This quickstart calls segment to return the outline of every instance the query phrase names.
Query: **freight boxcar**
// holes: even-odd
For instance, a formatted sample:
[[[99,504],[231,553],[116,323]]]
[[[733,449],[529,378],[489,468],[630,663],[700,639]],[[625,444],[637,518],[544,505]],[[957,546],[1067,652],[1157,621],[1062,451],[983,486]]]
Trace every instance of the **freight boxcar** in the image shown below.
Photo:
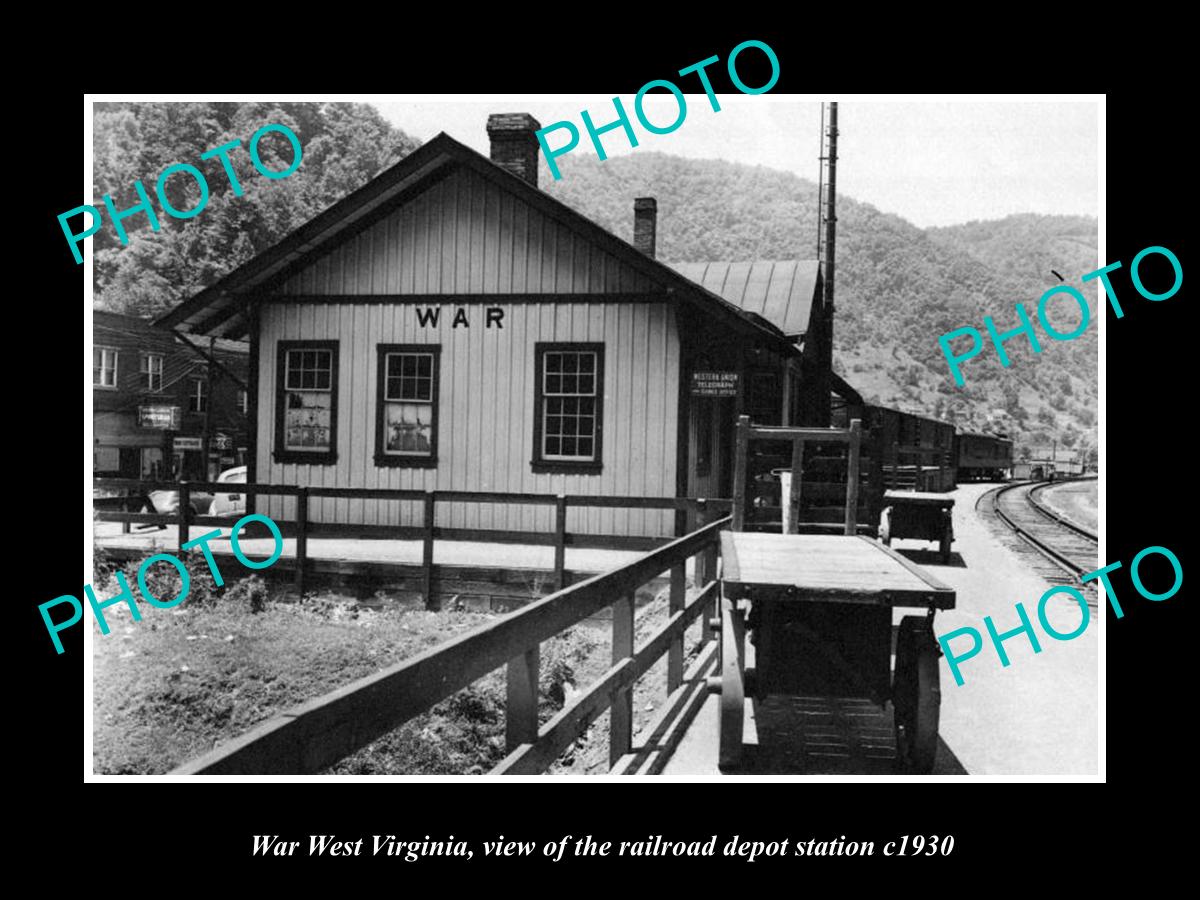
[[[959,481],[1002,481],[1009,479],[1013,466],[1013,441],[1005,436],[963,432],[958,434],[956,453],[958,476]]]
[[[867,444],[879,454],[882,472],[882,488],[889,489],[942,492],[952,490],[956,482],[954,447],[955,427],[949,423],[885,407],[867,406],[864,424],[868,433]]]

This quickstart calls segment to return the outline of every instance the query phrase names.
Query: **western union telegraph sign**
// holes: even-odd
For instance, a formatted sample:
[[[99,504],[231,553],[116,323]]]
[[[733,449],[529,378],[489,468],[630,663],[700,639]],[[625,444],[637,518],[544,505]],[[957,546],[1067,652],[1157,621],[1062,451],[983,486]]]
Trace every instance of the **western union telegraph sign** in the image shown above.
[[[738,390],[738,372],[693,372],[691,395],[698,396],[725,397],[736,397]]]

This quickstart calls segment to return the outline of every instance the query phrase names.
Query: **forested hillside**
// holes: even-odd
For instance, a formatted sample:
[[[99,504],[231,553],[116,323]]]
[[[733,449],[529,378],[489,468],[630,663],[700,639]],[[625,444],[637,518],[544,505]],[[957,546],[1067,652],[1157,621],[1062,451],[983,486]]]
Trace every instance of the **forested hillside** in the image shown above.
[[[1096,221],[1087,218],[1028,215],[927,230],[843,195],[839,199],[835,367],[869,400],[954,421],[960,428],[1007,431],[1026,446],[1050,443],[1095,448],[1097,333],[1095,324],[1071,343],[1044,339],[1041,355],[1032,354],[1024,337],[1008,342],[1012,365],[1002,369],[991,349],[965,365],[966,388],[956,388],[936,340],[942,333],[968,324],[983,329],[982,316],[991,314],[1002,331],[1017,325],[1013,304],[1023,302],[1032,313],[1041,294],[1057,282],[1051,268],[1078,287],[1080,275],[1098,266]],[[151,232],[143,215],[130,218],[131,245],[122,248],[108,225],[95,235],[97,303],[107,309],[141,315],[158,314],[225,274],[413,150],[418,143],[385,122],[373,108],[359,104],[116,103],[97,107],[95,122],[96,198],[110,191],[121,208],[136,203],[131,184],[139,177],[151,192],[159,171],[174,162],[190,162],[208,173],[211,196],[203,213],[186,221],[164,218],[159,233]],[[625,239],[631,239],[634,197],[656,196],[659,210],[658,255],[663,260],[736,260],[812,258],[817,235],[817,185],[781,171],[717,161],[688,160],[640,150],[602,162],[582,153],[559,159],[564,178],[555,182],[543,164],[540,184],[550,193]],[[305,155],[300,169],[283,180],[259,177],[245,150],[231,155],[247,196],[235,199],[218,161],[199,162],[200,152],[233,139],[246,143],[258,126],[273,122],[285,123],[299,134]],[[291,159],[283,139],[262,143],[267,166],[281,170]],[[1062,300],[1052,318],[1062,331],[1071,331],[1079,313]],[[175,198],[176,207],[189,210],[197,201],[190,178],[176,177],[171,186],[194,194]],[[1095,311],[1095,282],[1081,288]]]
[[[1097,267],[1097,222],[1087,218],[1027,215],[925,231],[904,220],[842,195],[839,199],[834,367],[871,401],[951,420],[963,428],[1008,432],[1026,447],[1052,441],[1088,449],[1095,447],[1097,348],[1096,325],[1071,343],[1042,338],[1042,353],[1034,355],[1023,337],[1007,343],[1012,366],[1002,369],[991,349],[965,365],[966,387],[956,388],[936,340],[942,333],[968,324],[983,330],[983,315],[991,315],[1001,331],[1018,325],[1014,305],[1021,301],[1033,315],[1040,294],[1058,282],[1051,268],[1080,288],[1079,276]],[[585,155],[560,159],[563,178],[556,182],[543,170],[544,189],[627,240],[632,236],[634,197],[651,195],[658,200],[658,257],[677,260],[732,260],[814,258],[817,238],[817,184],[784,172],[717,161],[689,160],[640,151],[601,162]],[[1051,319],[1061,331],[1071,332],[1079,316],[1068,298],[1051,306]],[[1095,311],[1095,282],[1081,288]]]
[[[109,192],[119,210],[138,203],[133,183],[140,179],[150,196],[160,172],[173,163],[186,162],[204,171],[210,194],[206,208],[193,218],[178,221],[159,211],[160,231],[153,232],[144,214],[136,214],[124,222],[131,242],[123,248],[108,220],[94,237],[96,302],[104,309],[136,315],[157,316],[266,248],[416,148],[419,143],[391,126],[370,105],[343,103],[123,103],[97,104],[94,119],[95,200]],[[282,123],[299,135],[303,153],[301,166],[287,178],[268,180],[253,168],[248,149],[250,135],[265,124]],[[292,158],[289,144],[281,135],[268,135],[258,145],[265,166],[278,172],[287,168]],[[173,207],[191,210],[199,203],[199,189],[194,179],[178,174],[166,182]],[[245,196],[236,198],[219,159],[200,160],[201,153],[235,139],[243,147],[228,154]]]

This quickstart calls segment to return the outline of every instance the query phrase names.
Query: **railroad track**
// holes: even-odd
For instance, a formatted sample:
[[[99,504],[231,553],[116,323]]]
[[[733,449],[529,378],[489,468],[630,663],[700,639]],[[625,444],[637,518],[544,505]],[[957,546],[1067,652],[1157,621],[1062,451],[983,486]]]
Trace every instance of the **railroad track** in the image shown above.
[[[1080,575],[1098,569],[1098,535],[1057,514],[1038,499],[1047,482],[1025,482],[1002,487],[981,496],[977,504],[977,509],[998,523],[1017,539],[1013,544],[1014,548],[1030,562],[1032,568],[1052,584],[1067,584],[1080,588]],[[1082,586],[1091,606],[1095,603],[1094,583]]]

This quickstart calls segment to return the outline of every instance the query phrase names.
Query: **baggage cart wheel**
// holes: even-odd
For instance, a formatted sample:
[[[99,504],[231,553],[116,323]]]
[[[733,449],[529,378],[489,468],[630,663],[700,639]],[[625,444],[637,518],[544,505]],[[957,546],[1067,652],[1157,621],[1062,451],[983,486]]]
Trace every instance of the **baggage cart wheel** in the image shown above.
[[[896,660],[892,694],[894,713],[898,771],[907,774],[930,774],[933,770],[938,740],[940,693],[938,659],[941,653],[932,632],[930,619],[918,616],[906,616],[901,621],[897,638]]]
[[[722,683],[719,713],[719,764],[721,768],[735,767],[741,760],[742,746],[745,691],[744,676],[744,624],[742,612],[730,598],[722,598],[722,625],[720,643],[722,673],[721,678]]]

